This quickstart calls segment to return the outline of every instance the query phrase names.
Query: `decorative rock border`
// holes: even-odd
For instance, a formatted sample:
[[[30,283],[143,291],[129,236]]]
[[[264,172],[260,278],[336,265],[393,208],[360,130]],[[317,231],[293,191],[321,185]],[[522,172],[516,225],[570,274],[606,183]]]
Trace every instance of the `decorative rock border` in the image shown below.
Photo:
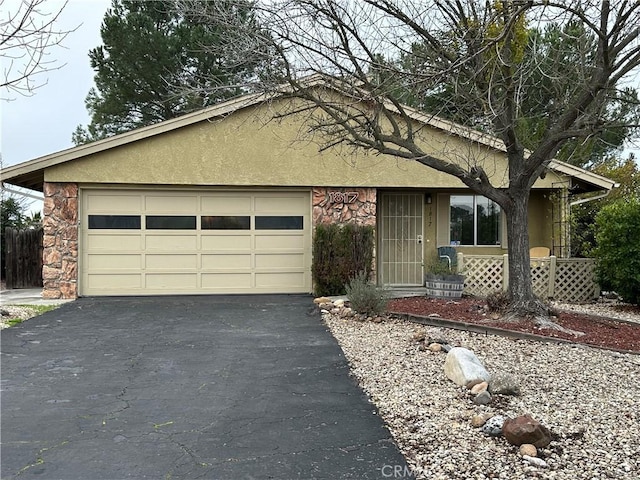
[[[473,352],[465,348],[451,346],[446,339],[436,339],[427,337],[426,332],[415,332],[412,341],[420,344],[420,349],[435,352],[445,352],[446,356],[443,368],[445,374],[451,381],[467,389],[474,404],[481,406],[491,406],[497,408],[493,399],[499,395],[520,395],[520,388],[516,379],[512,376],[504,373],[490,374]],[[500,414],[486,413],[473,415],[470,420],[472,426],[480,429],[483,434],[489,437],[503,436],[509,444],[519,447],[518,453],[524,461],[535,467],[544,468],[548,466],[544,460],[538,457],[538,448],[546,448],[553,439],[553,433],[544,425],[527,414],[510,418]],[[380,323],[384,321],[384,317],[373,317],[359,314],[349,307],[348,303],[341,299],[334,301],[327,297],[320,297],[313,300],[322,313],[335,315],[346,320],[369,321]],[[448,327],[455,322],[439,318],[427,317],[429,321],[424,323],[431,326]],[[522,334],[525,338],[532,337],[536,340],[544,340],[559,343],[574,343],[563,339],[557,339],[528,334]],[[495,333],[474,324],[464,323],[461,325],[475,327],[475,333]],[[513,332],[501,329],[493,329],[497,334]],[[416,317],[408,314],[393,314],[400,317]],[[459,321],[456,329],[462,329]]]

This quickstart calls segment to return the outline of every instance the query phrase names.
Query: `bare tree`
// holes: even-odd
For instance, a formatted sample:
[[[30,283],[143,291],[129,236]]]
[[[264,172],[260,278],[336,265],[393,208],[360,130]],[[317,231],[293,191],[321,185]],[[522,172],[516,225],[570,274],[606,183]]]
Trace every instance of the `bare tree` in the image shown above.
[[[621,86],[640,66],[640,1],[541,0],[467,1],[412,0],[275,0],[262,3],[262,25],[268,30],[285,70],[287,88],[278,88],[281,77],[263,87],[306,100],[305,106],[291,113],[306,112],[313,121],[313,131],[323,139],[322,149],[340,144],[420,163],[456,177],[472,190],[498,203],[505,213],[508,242],[511,313],[516,317],[534,317],[540,324],[551,326],[548,309],[533,293],[529,267],[528,208],[529,191],[562,146],[568,142],[597,136],[616,122],[608,108],[612,100],[624,102],[627,97]],[[443,144],[437,153],[424,148],[425,131],[416,120],[447,116],[453,109],[465,122],[466,133],[489,134],[506,153],[508,170],[503,178],[496,178],[483,155],[455,150],[453,143]],[[534,33],[550,25],[560,26],[560,41],[570,56],[538,42]],[[333,89],[314,87],[303,79],[319,73]],[[541,118],[528,118],[523,104],[538,100]],[[523,125],[536,121],[536,141],[532,144],[529,131]],[[631,129],[638,125],[620,125]]]
[[[0,0],[0,59],[2,63],[1,69],[0,86],[10,92],[26,95],[32,95],[35,89],[45,83],[38,78],[44,73],[62,67],[54,60],[48,58],[51,48],[59,46],[69,32],[57,28],[56,23],[66,4],[53,10],[49,10],[51,2],[47,0]]]

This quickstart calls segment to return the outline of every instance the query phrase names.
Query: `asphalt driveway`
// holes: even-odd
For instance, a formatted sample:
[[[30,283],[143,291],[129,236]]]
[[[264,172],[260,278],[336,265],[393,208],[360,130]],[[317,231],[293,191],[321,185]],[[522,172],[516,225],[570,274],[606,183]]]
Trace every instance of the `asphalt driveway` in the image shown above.
[[[310,313],[311,299],[307,296],[197,296],[189,297],[83,298],[1,332],[1,479],[181,479],[398,478],[406,464],[372,405],[351,378],[343,353],[318,316]]]

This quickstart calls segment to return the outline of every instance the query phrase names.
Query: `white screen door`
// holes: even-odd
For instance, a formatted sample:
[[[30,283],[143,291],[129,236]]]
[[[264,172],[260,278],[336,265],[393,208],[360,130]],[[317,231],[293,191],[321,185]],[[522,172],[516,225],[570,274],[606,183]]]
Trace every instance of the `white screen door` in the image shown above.
[[[415,286],[423,284],[423,227],[424,195],[415,193],[382,193],[381,198],[380,235],[380,262],[381,284],[391,286]]]

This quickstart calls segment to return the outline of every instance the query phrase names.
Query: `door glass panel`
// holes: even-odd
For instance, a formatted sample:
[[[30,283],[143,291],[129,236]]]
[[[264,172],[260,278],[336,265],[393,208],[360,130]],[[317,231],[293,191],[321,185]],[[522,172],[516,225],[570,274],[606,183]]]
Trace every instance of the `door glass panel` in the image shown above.
[[[89,215],[88,220],[88,229],[124,229],[129,230],[141,228],[141,219],[140,215]]]
[[[146,218],[146,228],[149,229],[176,230],[196,230],[196,216],[164,216],[160,215],[156,216],[148,216]]]
[[[258,230],[303,230],[303,216],[255,216],[255,228]]]
[[[201,229],[206,230],[250,230],[250,216],[201,216]]]

